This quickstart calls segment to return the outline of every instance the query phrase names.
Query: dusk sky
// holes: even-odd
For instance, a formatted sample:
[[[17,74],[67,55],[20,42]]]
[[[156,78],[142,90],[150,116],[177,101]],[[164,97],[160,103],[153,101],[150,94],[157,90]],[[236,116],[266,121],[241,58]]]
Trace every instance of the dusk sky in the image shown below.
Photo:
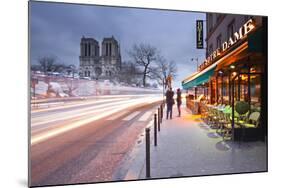
[[[190,59],[198,57],[200,63],[204,60],[205,54],[205,50],[196,49],[196,39],[195,24],[197,19],[205,20],[205,13],[189,12],[169,11],[146,9],[124,8],[97,6],[52,3],[30,2],[30,36],[31,64],[37,63],[38,58],[44,56],[56,56],[59,61],[68,64],[73,64],[79,66],[80,41],[82,36],[95,38],[101,44],[103,38],[114,36],[119,42],[121,46],[121,55],[123,61],[129,60],[128,51],[132,48],[133,44],[146,43],[156,47],[168,61],[172,60],[176,62],[178,70],[178,75],[174,81],[174,87],[181,87],[180,83],[184,78],[193,73],[196,69],[196,62]]]

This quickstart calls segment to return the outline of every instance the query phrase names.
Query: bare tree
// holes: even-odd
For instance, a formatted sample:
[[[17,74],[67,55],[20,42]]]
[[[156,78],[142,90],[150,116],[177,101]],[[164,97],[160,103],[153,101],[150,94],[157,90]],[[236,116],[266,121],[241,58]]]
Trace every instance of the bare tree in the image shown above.
[[[38,60],[39,65],[41,66],[44,73],[45,75],[48,71],[52,71],[54,65],[56,61],[56,58],[54,57],[48,56],[44,56],[46,57],[40,57]]]
[[[79,72],[78,71],[78,70],[75,65],[71,64],[72,65],[68,65],[66,68],[66,71],[68,75],[72,75],[73,79],[74,78],[74,74]]]
[[[139,80],[139,79],[142,75],[142,73],[136,65],[132,62],[123,62],[122,64],[122,68],[119,73],[118,76],[119,81],[122,82],[129,84],[138,84]]]
[[[41,66],[37,64],[31,64],[30,69],[31,67],[31,71],[41,71]]]
[[[177,74],[177,67],[175,62],[173,61],[169,61],[168,66],[167,74],[168,73],[167,75],[170,75],[174,78],[176,78]]]
[[[158,52],[156,48],[148,44],[144,44],[142,43],[138,45],[135,44],[132,49],[133,50],[129,51],[129,55],[134,61],[138,66],[142,67],[142,79],[143,85],[145,88],[146,84],[146,78],[150,76],[151,72],[151,65],[156,61]]]
[[[174,61],[170,61],[168,62],[164,57],[160,56],[159,55],[156,62],[156,66],[153,69],[153,78],[156,79],[159,85],[163,85],[163,82],[166,81],[166,80],[169,75],[173,77],[174,79],[177,75],[177,70],[176,63]]]

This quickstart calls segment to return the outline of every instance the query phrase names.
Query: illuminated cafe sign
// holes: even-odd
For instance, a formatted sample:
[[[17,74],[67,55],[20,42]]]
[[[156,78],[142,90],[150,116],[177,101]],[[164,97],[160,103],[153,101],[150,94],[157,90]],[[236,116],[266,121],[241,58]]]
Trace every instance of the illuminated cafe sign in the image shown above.
[[[246,36],[250,32],[255,28],[254,21],[251,19],[250,19],[241,27],[240,27],[239,31],[235,32],[227,41],[223,42],[220,48],[218,48],[214,51],[205,59],[204,63],[199,66],[199,69],[202,70],[212,64],[214,59],[215,59],[221,55],[224,52],[240,40]]]
[[[204,47],[203,31],[203,20],[196,20],[196,48],[199,49],[203,49]]]

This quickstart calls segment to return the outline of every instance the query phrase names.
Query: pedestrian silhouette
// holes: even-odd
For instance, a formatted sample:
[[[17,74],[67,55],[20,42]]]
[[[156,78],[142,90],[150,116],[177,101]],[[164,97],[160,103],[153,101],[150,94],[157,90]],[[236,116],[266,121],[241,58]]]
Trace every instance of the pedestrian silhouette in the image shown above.
[[[174,92],[173,92],[171,87],[167,90],[166,94],[166,98],[167,110],[166,118],[167,120],[169,116],[170,118],[171,120],[172,118],[172,110],[174,103],[175,103],[173,98],[174,94]]]
[[[181,115],[181,107],[180,107],[182,103],[181,95],[181,91],[178,87],[177,92],[177,99],[176,97],[178,112],[178,117],[182,116]]]

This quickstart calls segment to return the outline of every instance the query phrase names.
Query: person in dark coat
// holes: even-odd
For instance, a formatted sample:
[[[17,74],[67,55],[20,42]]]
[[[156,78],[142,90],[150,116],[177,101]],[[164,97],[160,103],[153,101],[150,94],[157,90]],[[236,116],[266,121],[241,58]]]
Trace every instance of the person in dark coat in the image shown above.
[[[178,112],[178,117],[182,116],[181,115],[181,107],[180,107],[182,103],[181,92],[181,91],[178,87],[177,92],[177,99],[176,97]]]
[[[172,88],[169,88],[166,93],[166,97],[167,111],[166,119],[168,119],[169,115],[171,120],[172,118],[172,110],[174,103],[175,103],[173,98],[174,94],[174,91],[173,93]]]

